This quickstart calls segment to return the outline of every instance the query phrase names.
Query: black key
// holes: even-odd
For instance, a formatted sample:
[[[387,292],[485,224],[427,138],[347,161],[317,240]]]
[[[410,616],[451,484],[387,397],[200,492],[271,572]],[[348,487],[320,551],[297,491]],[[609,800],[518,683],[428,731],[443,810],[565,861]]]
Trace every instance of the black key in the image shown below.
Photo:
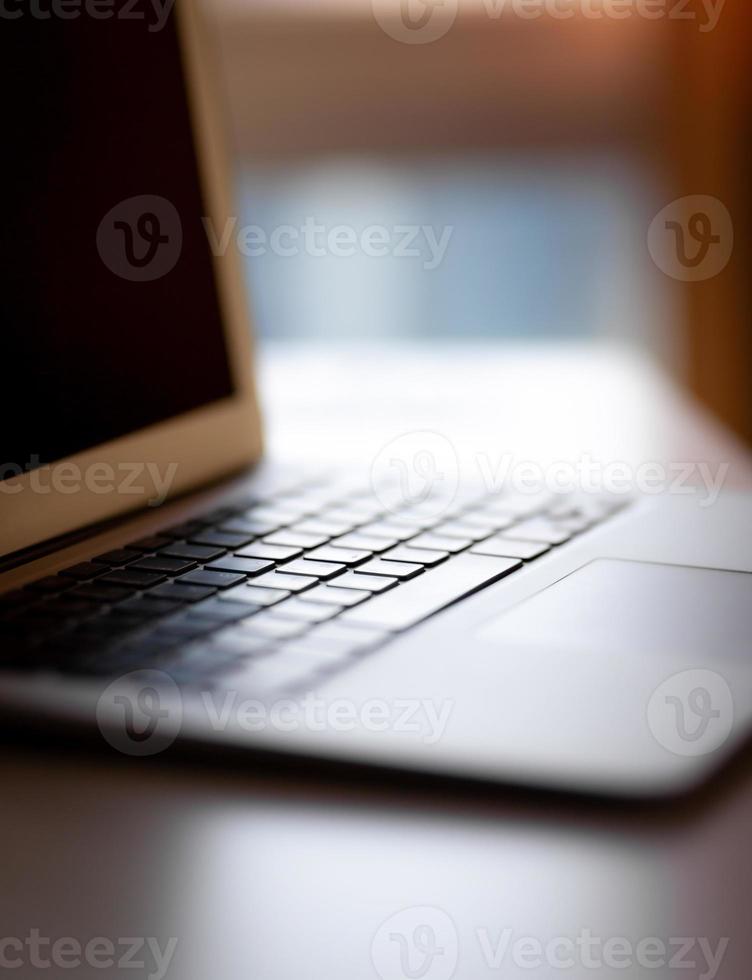
[[[271,545],[279,545],[287,547],[301,548],[305,549],[318,547],[326,543],[330,537],[329,535],[317,534],[286,529],[282,529],[271,534],[264,538],[263,543]]]
[[[340,548],[328,545],[324,545],[306,554],[306,559],[314,561],[319,561],[344,564],[350,566],[354,566],[363,563],[372,557],[372,552],[360,549],[354,549]]]
[[[186,573],[197,567],[196,562],[164,555],[159,555],[152,557],[146,558],[130,566],[129,570],[134,569],[164,574],[170,576]]]
[[[216,508],[201,516],[201,520],[209,524],[214,525],[226,520],[231,517],[237,512],[236,508],[229,506],[225,506]]]
[[[120,566],[128,564],[141,558],[141,553],[132,549],[124,548],[109,551],[93,558],[92,562],[100,563],[112,567]]]
[[[312,576],[322,579],[329,579],[345,571],[346,565],[319,561],[309,561],[303,558],[285,564],[284,571],[287,574],[294,574]]]
[[[128,547],[145,553],[157,551],[171,543],[171,538],[161,535],[153,535],[155,536],[146,537],[132,543],[130,543]]]
[[[61,570],[58,574],[78,580],[87,580],[105,574],[107,570],[107,566],[91,562],[82,562],[68,568]]]
[[[216,547],[224,549],[236,549],[240,548],[246,544],[252,539],[253,535],[232,533],[220,531],[210,530],[198,533],[190,537],[191,543],[211,547]]]
[[[274,562],[268,560],[230,556],[226,556],[213,562],[205,567],[213,571],[225,571],[241,573],[250,576],[260,574],[274,568]]]
[[[99,580],[103,584],[119,585],[136,589],[147,589],[164,581],[166,576],[159,574],[129,568],[110,572]]]
[[[427,573],[419,576],[384,594],[376,596],[361,606],[345,611],[340,618],[346,623],[371,625],[386,630],[403,630],[523,566],[519,560],[462,554],[449,560]]]
[[[46,617],[50,615],[66,618],[82,618],[99,613],[101,609],[101,605],[92,601],[80,598],[70,598],[66,596],[62,596],[47,601],[41,609]]]
[[[164,599],[187,603],[197,602],[216,594],[216,588],[204,586],[194,586],[185,584],[177,585],[173,583],[166,583],[155,588],[145,594],[144,599],[149,600],[155,599],[160,600]]]
[[[164,599],[153,599],[140,596],[136,596],[114,607],[111,613],[113,616],[144,620],[174,613],[182,608],[182,604]]]
[[[221,601],[217,598],[213,598],[190,607],[187,614],[191,617],[197,616],[204,617],[220,622],[232,622],[244,619],[261,609],[261,606],[252,606],[245,603]]]
[[[25,590],[17,589],[10,592],[0,595],[0,613],[10,610],[15,610],[25,605],[28,605],[38,600],[34,594]]]
[[[197,570],[180,577],[174,581],[178,584],[182,584],[214,587],[224,589],[238,584],[244,580],[245,575],[229,572]]]
[[[437,551],[425,549],[412,548],[402,545],[395,548],[391,551],[381,556],[386,561],[395,561],[403,563],[411,563],[431,567],[439,564],[446,560],[448,556],[447,551]]]
[[[303,553],[303,549],[296,547],[292,547],[277,545],[267,545],[260,543],[255,543],[249,545],[236,553],[240,557],[247,557],[265,559],[281,562],[298,557]]]
[[[206,617],[188,617],[185,612],[180,612],[160,622],[157,627],[157,635],[167,634],[184,638],[191,638],[203,635],[217,628],[217,621]]]
[[[100,585],[97,581],[93,583],[79,586],[71,592],[67,593],[67,596],[85,598],[96,602],[105,603],[113,603],[121,601],[133,595],[134,589],[120,586],[106,586]]]
[[[190,538],[193,534],[200,533],[205,527],[206,522],[193,519],[163,530],[162,535],[175,539],[179,539]]]
[[[25,589],[35,592],[47,594],[55,594],[74,587],[75,582],[56,576],[46,576],[25,586]]]
[[[162,554],[199,562],[207,562],[219,557],[223,554],[226,549],[222,548],[210,547],[201,546],[184,542],[176,542],[160,550]]]
[[[277,530],[278,526],[278,522],[274,521],[266,521],[254,520],[243,518],[234,518],[220,525],[219,531],[249,535],[255,537],[263,536]]]
[[[390,560],[385,562],[382,558],[377,558],[356,568],[356,573],[360,573],[398,578],[398,579],[405,580],[412,578],[424,571],[423,565]]]

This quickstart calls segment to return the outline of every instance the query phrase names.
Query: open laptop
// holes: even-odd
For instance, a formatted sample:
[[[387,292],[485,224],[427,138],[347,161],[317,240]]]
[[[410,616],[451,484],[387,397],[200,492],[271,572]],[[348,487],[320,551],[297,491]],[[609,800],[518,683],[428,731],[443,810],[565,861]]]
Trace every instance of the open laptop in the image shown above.
[[[53,732],[90,731],[125,753],[145,755],[197,743],[451,776],[601,793],[651,796],[683,790],[701,781],[741,744],[752,713],[752,506],[748,498],[728,494],[703,511],[692,496],[633,499],[488,493],[481,487],[404,489],[398,464],[393,485],[361,474],[310,474],[264,465],[244,286],[234,251],[217,249],[207,228],[221,229],[232,208],[212,87],[215,75],[192,1],[184,0],[158,17],[131,4],[81,10],[76,19],[22,17],[5,25],[11,40],[2,68],[6,91],[22,93],[6,107],[6,144],[13,146],[17,171],[6,191],[4,273],[6,420],[0,490],[0,698],[3,719]]]

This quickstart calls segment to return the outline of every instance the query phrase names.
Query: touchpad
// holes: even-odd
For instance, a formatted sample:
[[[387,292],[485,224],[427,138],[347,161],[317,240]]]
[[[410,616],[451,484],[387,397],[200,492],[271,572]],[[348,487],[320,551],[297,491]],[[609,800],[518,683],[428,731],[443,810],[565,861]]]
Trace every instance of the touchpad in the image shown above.
[[[738,658],[749,662],[752,639],[752,573],[620,560],[597,559],[483,625],[479,635],[486,640],[549,645],[553,648],[579,649],[612,654],[672,654],[706,663],[711,659]]]

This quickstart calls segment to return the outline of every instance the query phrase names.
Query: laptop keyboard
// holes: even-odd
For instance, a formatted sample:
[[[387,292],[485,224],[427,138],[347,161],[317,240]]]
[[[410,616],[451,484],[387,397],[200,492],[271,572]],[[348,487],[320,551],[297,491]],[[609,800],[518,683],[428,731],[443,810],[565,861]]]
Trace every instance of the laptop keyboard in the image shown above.
[[[437,516],[435,502],[411,503],[388,511],[371,491],[345,491],[332,485],[296,488],[267,501],[243,500],[129,543],[0,596],[0,665],[10,669],[108,677],[146,668],[163,670],[184,686],[237,683],[261,693],[293,689],[340,668],[439,611],[515,571],[606,519],[625,504],[616,497],[476,495],[454,501]]]

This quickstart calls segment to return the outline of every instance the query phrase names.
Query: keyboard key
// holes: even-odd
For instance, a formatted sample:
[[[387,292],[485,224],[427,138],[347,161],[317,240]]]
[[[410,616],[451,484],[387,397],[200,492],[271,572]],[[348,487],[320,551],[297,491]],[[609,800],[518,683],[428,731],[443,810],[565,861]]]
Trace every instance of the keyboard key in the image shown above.
[[[187,585],[205,586],[223,589],[236,585],[243,581],[244,577],[243,575],[231,572],[199,570],[181,576],[174,581],[178,585],[188,584]]]
[[[302,599],[292,598],[274,607],[273,611],[274,615],[310,623],[319,623],[332,618],[342,611],[343,605],[304,602]]]
[[[155,631],[158,636],[167,635],[185,639],[195,638],[208,633],[215,629],[218,622],[208,617],[196,617],[190,618],[184,610],[167,618],[158,623]]]
[[[216,588],[212,587],[193,585],[168,583],[158,586],[143,596],[148,600],[153,598],[174,600],[183,603],[197,602],[216,594]]]
[[[433,533],[438,536],[462,539],[473,541],[479,541],[492,535],[498,528],[489,523],[478,522],[477,524],[467,524],[461,519],[459,520],[446,522],[433,528]]]
[[[258,588],[253,585],[244,584],[221,593],[219,597],[221,600],[236,601],[258,606],[271,606],[287,598],[292,594],[288,591],[269,588]]]
[[[362,652],[372,649],[382,643],[389,637],[389,633],[383,630],[345,623],[340,619],[334,622],[329,622],[316,627],[307,634],[305,638],[325,645],[329,644],[336,650],[352,652]]]
[[[429,532],[418,536],[406,543],[405,548],[417,548],[453,553],[461,551],[469,547],[473,542],[473,538],[465,538],[442,536]]]
[[[398,579],[381,576],[368,575],[357,569],[336,577],[328,583],[334,588],[361,589],[374,593],[383,592],[398,584]]]
[[[240,557],[246,557],[262,559],[266,559],[278,562],[283,562],[298,557],[303,553],[303,549],[299,547],[289,547],[277,545],[268,545],[261,543],[253,543],[237,551],[236,555]]]
[[[145,558],[131,565],[129,570],[134,569],[159,573],[170,576],[176,575],[190,571],[196,568],[196,562],[164,555],[159,555],[153,557]]]
[[[171,556],[199,562],[208,562],[219,557],[223,554],[225,549],[219,548],[201,546],[184,542],[176,542],[162,549],[161,553]]]
[[[302,558],[285,564],[284,569],[284,573],[289,574],[306,575],[316,577],[320,579],[328,579],[346,570],[346,565],[316,561],[312,561]]]
[[[483,501],[479,510],[484,512],[515,516],[519,519],[541,511],[552,502],[552,495],[547,492],[542,493],[526,494],[515,495],[511,494],[493,495]]]
[[[69,599],[66,594],[49,600],[39,609],[44,616],[59,616],[65,618],[74,618],[79,619],[99,613],[101,609],[101,605],[92,601],[76,597]]]
[[[554,545],[558,545],[566,542],[573,536],[571,531],[565,529],[544,517],[535,517],[514,525],[509,531],[504,533],[517,540],[527,540]]]
[[[279,649],[279,655],[301,657],[310,661],[312,668],[319,669],[340,664],[356,651],[341,643],[324,642],[315,639],[311,640],[310,633],[305,635],[285,641]],[[312,604],[310,608],[315,608]]]
[[[223,601],[218,597],[214,597],[188,607],[187,614],[190,618],[198,616],[224,622],[232,622],[242,620],[260,610],[261,607],[239,602]]]
[[[467,512],[462,514],[460,520],[463,526],[471,528],[478,528],[485,531],[490,528],[489,533],[497,532],[505,529],[512,525],[516,518],[511,515],[504,515],[493,513],[486,513],[480,511],[476,512]]]
[[[395,542],[404,541],[416,535],[420,529],[414,526],[410,526],[402,525],[385,521],[377,521],[363,526],[359,529],[359,533],[369,536],[391,539]]]
[[[393,577],[402,580],[406,580],[414,577],[424,571],[424,567],[419,564],[395,561],[386,561],[382,558],[378,558],[359,566],[355,570],[355,574],[363,574]]]
[[[257,520],[273,524],[278,528],[283,526],[287,526],[301,519],[304,515],[299,509],[293,508],[288,509],[284,507],[263,506],[259,506],[244,512],[244,518],[251,520]]]
[[[299,531],[295,531],[288,529],[279,530],[263,539],[264,544],[294,547],[305,549],[318,547],[323,544],[329,539],[329,535],[313,534]]]
[[[291,619],[284,619],[273,615],[269,612],[262,612],[242,622],[241,627],[245,631],[272,639],[281,639],[300,635],[308,629],[308,623],[304,621]]]
[[[225,571],[241,573],[248,576],[254,576],[270,570],[274,568],[274,562],[267,560],[255,558],[247,558],[229,555],[212,562],[205,567],[209,570],[216,571]]]
[[[56,575],[49,575],[27,584],[24,588],[30,591],[43,594],[56,594],[74,587],[75,582]]]
[[[109,551],[91,559],[93,562],[108,565],[112,567],[125,565],[142,558],[141,552],[131,549],[122,548]]]
[[[89,599],[97,602],[109,604],[119,602],[133,595],[135,590],[132,588],[99,585],[97,581],[92,583],[79,586],[72,592],[68,593],[68,595]]]
[[[500,557],[518,558],[522,560],[531,560],[549,551],[551,545],[528,541],[516,540],[498,535],[474,546],[470,552],[474,554],[482,554]]]
[[[146,537],[131,543],[127,546],[131,549],[137,550],[145,553],[158,551],[171,543],[170,538],[160,535],[153,535],[155,536]]]
[[[352,530],[353,525],[347,522],[326,521],[322,519],[314,518],[310,518],[292,525],[289,529],[291,531],[299,531],[312,534],[324,535],[328,538],[339,536],[347,533]]]
[[[372,593],[368,591],[349,589],[336,589],[329,585],[321,585],[306,592],[302,598],[306,601],[317,602],[342,606],[353,606],[370,598]]]
[[[161,574],[143,571],[135,569],[126,568],[119,570],[111,571],[98,580],[101,584],[111,584],[117,586],[123,586],[135,589],[147,589],[159,584],[165,580],[165,576]]]
[[[97,577],[106,573],[108,567],[103,565],[92,562],[82,562],[62,570],[58,574],[63,576],[82,581]]]
[[[326,545],[306,554],[306,559],[313,561],[318,561],[338,563],[350,566],[354,566],[362,563],[372,557],[371,552],[367,551],[333,547],[332,545]]]
[[[410,563],[416,563],[422,566],[431,567],[439,564],[448,558],[448,552],[442,551],[425,550],[401,545],[382,555],[381,558],[386,561],[396,561]]]
[[[398,539],[378,536],[367,536],[359,531],[355,531],[331,541],[333,547],[353,549],[375,553],[379,553],[385,551],[398,544]]]
[[[401,510],[390,514],[388,519],[389,523],[406,528],[416,535],[420,531],[431,527],[437,522],[437,518],[421,514],[415,513],[409,510]]]
[[[263,655],[270,650],[271,644],[268,638],[254,635],[247,631],[238,630],[233,627],[227,627],[199,642],[210,660],[214,653],[227,654],[243,658]]]
[[[318,580],[312,577],[297,575],[290,575],[283,572],[275,571],[263,575],[253,580],[254,587],[266,587],[274,589],[283,589],[293,593],[297,593],[312,588],[318,584]]]
[[[463,554],[448,561],[439,567],[404,584],[400,588],[375,597],[361,608],[346,611],[341,614],[343,622],[362,623],[387,630],[400,630],[405,629],[523,566],[520,560]]]
[[[193,534],[201,532],[206,527],[206,522],[198,520],[190,520],[173,526],[163,531],[162,535],[175,539],[179,539],[190,538]]]
[[[233,518],[219,526],[219,531],[245,535],[253,537],[260,537],[270,533],[277,529],[277,522],[266,522],[254,520],[249,520],[242,517],[238,518]]]
[[[252,535],[218,531],[206,530],[190,536],[190,543],[202,546],[219,548],[229,550],[236,550],[247,544],[251,540]]]
[[[161,599],[148,598],[144,596],[135,596],[113,607],[111,615],[121,617],[138,620],[144,620],[170,614],[179,610],[182,606],[178,602]]]

